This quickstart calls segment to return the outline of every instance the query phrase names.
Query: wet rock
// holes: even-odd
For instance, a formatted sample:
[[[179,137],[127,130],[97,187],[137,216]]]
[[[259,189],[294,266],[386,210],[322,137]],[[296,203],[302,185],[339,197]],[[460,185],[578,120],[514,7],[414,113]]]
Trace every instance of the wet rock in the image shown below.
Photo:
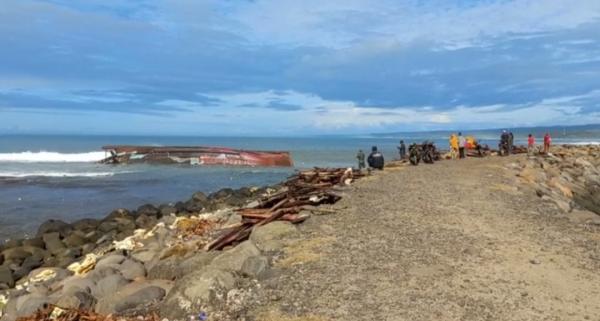
[[[284,244],[283,240],[287,238],[295,237],[298,233],[296,228],[291,223],[287,222],[276,221],[254,229],[250,237],[250,239],[260,250],[269,252],[282,250]]]
[[[160,306],[160,316],[172,319],[183,319],[188,317],[191,313],[195,313],[212,301],[215,301],[219,294],[223,294],[235,287],[235,278],[231,273],[215,269],[208,269],[204,271],[195,272],[184,277],[177,282]]]
[[[96,287],[92,291],[93,296],[99,299],[104,297],[108,295],[112,295],[120,290],[121,288],[129,283],[129,281],[119,274],[114,274],[116,275],[111,275],[104,278],[97,282]]]
[[[138,290],[134,293],[128,294],[124,291],[109,297],[104,298],[99,301],[96,307],[96,312],[104,315],[121,313],[123,312],[137,307],[151,304],[160,300],[165,296],[166,292],[163,288],[156,286],[148,286]]]
[[[165,216],[167,216],[173,214],[177,214],[178,210],[176,207],[166,205],[168,206],[162,206],[159,211],[160,217]]]
[[[126,279],[133,280],[146,277],[146,271],[143,264],[139,262],[132,260],[128,259],[121,263],[120,268],[121,273]]]
[[[73,291],[75,292],[68,293],[61,296],[59,298],[56,302],[56,305],[62,308],[78,309],[82,309],[87,310],[92,309],[96,303],[96,299],[92,295],[87,292],[83,291]]]
[[[0,289],[2,284],[10,288],[14,287],[15,283],[15,280],[11,269],[10,269],[6,266],[0,266]]]
[[[75,233],[72,233],[63,240],[64,244],[68,247],[79,247],[85,244],[86,242],[85,238],[77,233],[73,232]]]
[[[99,220],[95,219],[81,219],[71,224],[74,229],[78,231],[81,231],[86,233],[90,232],[94,230],[99,226],[100,222]]]
[[[48,251],[53,254],[57,254],[62,252],[66,249],[64,244],[63,243],[60,238],[60,234],[57,232],[50,232],[52,233],[47,233],[42,235],[43,241],[44,239],[45,246]]]
[[[26,251],[21,247],[13,247],[15,248],[10,248],[3,251],[2,253],[5,259],[5,260],[18,261],[22,261],[31,255],[32,254],[27,251]]]
[[[34,237],[36,238],[27,239],[23,240],[23,246],[28,246],[40,248],[44,248],[45,246],[45,244],[42,238],[43,237]]]
[[[136,218],[135,223],[137,227],[145,229],[149,229],[155,225],[157,224],[158,220],[157,218],[153,216],[149,216],[145,214],[141,214]]]
[[[159,215],[159,209],[157,209],[154,205],[150,204],[146,204],[139,207],[138,208],[136,212],[138,216],[143,214],[149,216],[155,216],[155,217]]]
[[[106,221],[110,221],[115,219],[116,218],[134,219],[133,215],[126,209],[117,209],[113,211],[103,220]]]
[[[255,256],[247,258],[243,264],[240,272],[243,276],[252,278],[256,279],[260,279],[265,273],[268,269],[269,265],[268,259],[263,256]]]
[[[234,272],[240,272],[245,261],[249,259],[250,257],[257,256],[261,254],[259,250],[251,241],[246,241],[241,243],[237,246],[215,257],[210,266],[220,270]]]
[[[57,232],[63,237],[69,235],[67,234],[73,230],[72,226],[63,221],[59,220],[52,220],[52,219],[45,222],[40,225],[37,232],[37,236],[42,236],[45,234]]]

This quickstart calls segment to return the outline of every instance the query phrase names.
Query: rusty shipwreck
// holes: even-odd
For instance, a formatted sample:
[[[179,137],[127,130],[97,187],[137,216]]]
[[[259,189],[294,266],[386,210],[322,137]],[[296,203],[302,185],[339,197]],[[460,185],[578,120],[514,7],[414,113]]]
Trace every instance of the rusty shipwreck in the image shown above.
[[[219,147],[185,146],[163,146],[159,147],[153,146],[113,145],[101,147],[106,153],[106,157],[99,162],[106,164],[133,164],[138,163],[161,164],[175,164],[208,165],[265,167],[289,167],[293,166],[293,162],[289,152],[281,151],[264,151],[242,150]]]

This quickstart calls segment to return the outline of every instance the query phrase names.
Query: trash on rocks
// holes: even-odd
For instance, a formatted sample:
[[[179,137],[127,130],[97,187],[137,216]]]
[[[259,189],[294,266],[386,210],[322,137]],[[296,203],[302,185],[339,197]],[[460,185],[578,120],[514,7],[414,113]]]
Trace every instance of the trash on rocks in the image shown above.
[[[92,253],[91,253],[86,255],[84,259],[80,262],[76,262],[68,266],[67,269],[71,271],[76,275],[84,275],[86,274],[95,268],[98,256]]]
[[[137,241],[137,237],[134,235],[126,238],[121,241],[113,241],[114,248],[117,250],[127,250],[129,251],[140,248],[144,246],[143,244]]]
[[[333,204],[342,198],[331,190],[335,185],[346,185],[353,180],[364,176],[363,172],[355,172],[351,169],[341,168],[326,169],[322,168],[313,168],[315,169],[300,172],[294,175],[284,182],[284,188],[277,192],[266,194],[254,207],[241,209],[237,211],[242,217],[242,222],[232,227],[218,238],[206,246],[206,250],[220,250],[229,245],[243,241],[248,238],[254,226],[261,226],[276,220],[288,221],[294,223],[300,223],[308,218],[308,213],[300,213],[307,206],[313,207],[322,204]]]
[[[43,270],[39,273],[29,279],[30,284],[31,283],[39,283],[47,281],[55,278],[57,275],[56,271],[55,271],[51,269],[46,269],[44,270]]]
[[[32,315],[24,317],[18,318],[17,321],[45,321],[49,320],[56,321],[159,321],[161,320],[156,313],[134,317],[119,317],[112,315],[103,315],[90,311],[75,309],[71,309],[61,308],[54,305],[49,305],[39,310]]]

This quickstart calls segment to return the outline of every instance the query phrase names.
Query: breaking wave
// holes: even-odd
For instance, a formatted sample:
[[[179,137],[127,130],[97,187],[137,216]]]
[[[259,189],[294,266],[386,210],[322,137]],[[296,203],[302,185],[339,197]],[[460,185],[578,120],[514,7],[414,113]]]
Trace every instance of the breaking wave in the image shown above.
[[[71,163],[80,162],[96,162],[102,160],[105,156],[105,152],[99,151],[80,153],[68,153],[50,152],[44,151],[36,152],[26,151],[28,152],[12,153],[0,153],[0,162],[15,162],[38,163],[54,163],[73,162]]]
[[[587,141],[585,142],[577,142],[567,143],[567,145],[576,145],[580,146],[591,145],[600,145],[600,141]]]
[[[40,171],[38,172],[0,172],[0,177],[11,178],[41,177],[99,177],[112,176],[116,173],[110,172],[91,172],[93,173],[85,172],[48,172]]]

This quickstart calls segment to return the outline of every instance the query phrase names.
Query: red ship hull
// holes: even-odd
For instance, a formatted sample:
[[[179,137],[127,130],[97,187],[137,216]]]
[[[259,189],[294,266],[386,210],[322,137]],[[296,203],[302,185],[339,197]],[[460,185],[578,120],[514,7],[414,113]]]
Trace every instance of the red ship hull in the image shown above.
[[[118,145],[103,146],[103,148],[107,153],[107,157],[100,162],[105,163],[121,164],[140,163],[175,164],[210,165],[233,166],[260,166],[289,167],[293,166],[293,162],[288,151],[262,151],[240,150],[228,148],[214,147],[186,146],[166,146],[162,147],[144,146]]]

